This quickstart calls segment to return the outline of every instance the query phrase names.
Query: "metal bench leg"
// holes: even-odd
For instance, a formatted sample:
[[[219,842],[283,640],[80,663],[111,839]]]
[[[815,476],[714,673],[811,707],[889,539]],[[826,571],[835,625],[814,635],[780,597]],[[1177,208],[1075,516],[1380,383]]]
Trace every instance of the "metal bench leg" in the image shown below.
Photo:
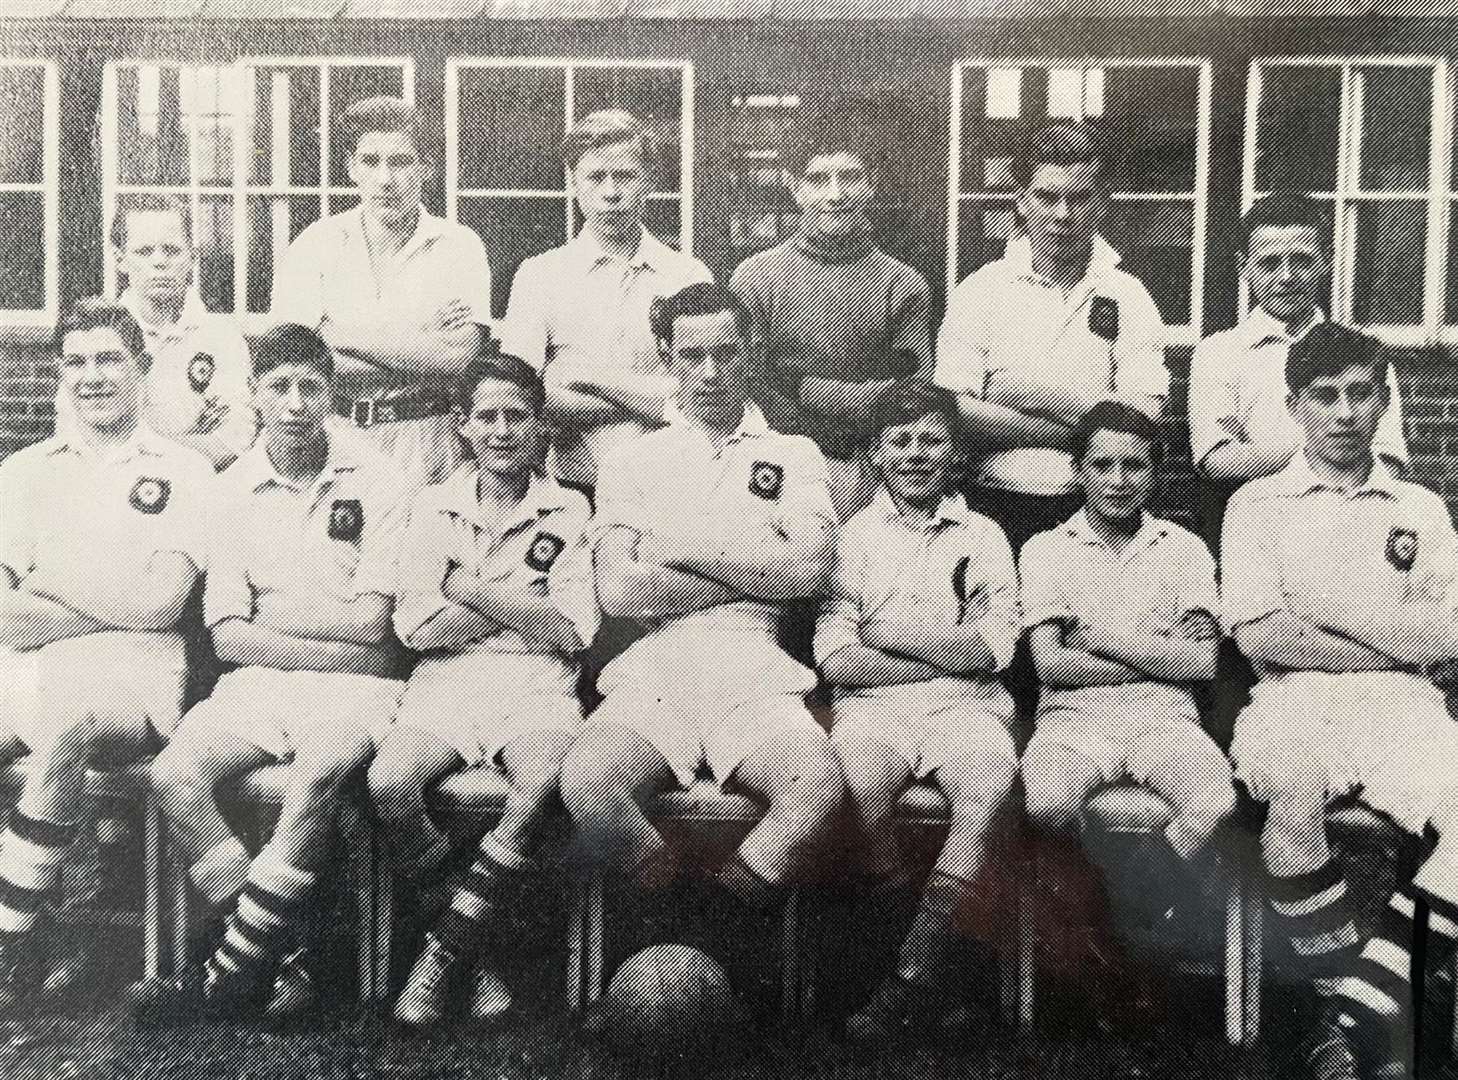
[[[188,890],[189,884],[186,864],[179,848],[168,837],[164,828],[165,874],[168,886],[171,907],[172,937],[172,954],[170,958],[170,970],[175,974],[180,973],[187,960],[190,919]]]
[[[1227,1040],[1231,1045],[1241,1045],[1245,1039],[1245,998],[1244,991],[1245,959],[1245,917],[1244,892],[1238,874],[1227,873],[1225,900],[1224,969],[1225,1003],[1225,1028]]]
[[[798,1011],[800,971],[800,917],[801,891],[797,888],[790,890],[783,907],[782,946],[782,967],[781,971],[782,993],[781,1011],[783,1020],[787,1026],[795,1022]]]
[[[376,846],[373,832],[366,823],[351,814],[348,819],[344,840],[350,861],[356,908],[358,994],[362,1004],[375,1001],[375,946],[377,914],[376,891]]]
[[[571,889],[572,895],[566,930],[566,1002],[569,1013],[578,1013],[583,1009],[585,1001],[584,972],[585,929],[588,900],[588,886],[585,881],[574,881]]]
[[[1032,1034],[1035,1016],[1036,917],[1031,898],[1032,883],[1025,875],[1018,887],[1017,912],[1017,956],[1018,1004],[1017,1027],[1021,1034]]]
[[[601,998],[604,991],[605,937],[605,891],[604,880],[601,875],[594,875],[587,884],[583,939],[584,945],[584,983],[586,1004],[591,1005]]]
[[[1263,967],[1264,891],[1254,883],[1244,885],[1245,928],[1244,937],[1244,992],[1245,1042],[1252,1045],[1260,1036],[1261,1023]]]
[[[159,808],[154,798],[148,795],[144,808],[143,839],[144,843],[143,890],[143,975],[150,980],[161,975],[162,904],[163,877],[164,867],[162,855],[163,825]]]
[[[394,890],[395,878],[393,865],[377,834],[371,830],[373,917],[370,929],[373,940],[373,977],[371,983],[371,1002],[381,1002],[388,998],[391,988],[392,942],[395,914]]]

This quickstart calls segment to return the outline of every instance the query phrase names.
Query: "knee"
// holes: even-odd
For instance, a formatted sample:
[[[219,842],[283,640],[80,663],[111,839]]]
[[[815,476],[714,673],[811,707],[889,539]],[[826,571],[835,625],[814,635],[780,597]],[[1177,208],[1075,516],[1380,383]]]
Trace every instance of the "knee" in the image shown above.
[[[340,742],[327,747],[310,747],[297,757],[293,766],[297,779],[315,799],[323,799],[337,796],[346,783],[368,759],[371,747],[362,742],[352,743]]]
[[[1197,822],[1208,824],[1211,830],[1235,812],[1237,801],[1236,792],[1228,780],[1212,778],[1210,782],[1200,786],[1188,804],[1180,809],[1181,816]]]
[[[1071,827],[1082,807],[1083,793],[1072,781],[1054,766],[1034,760],[1024,762],[1023,773],[1027,816],[1037,825],[1048,830],[1061,830]]]
[[[206,790],[211,786],[202,771],[196,756],[182,744],[172,744],[162,750],[152,762],[149,772],[151,788],[164,800],[175,800],[189,797]]]
[[[94,714],[86,711],[68,712],[53,717],[44,737],[31,747],[31,756],[42,768],[49,769],[85,766],[90,759],[97,739],[98,725]]]
[[[378,818],[387,822],[396,822],[409,820],[424,811],[424,786],[418,768],[406,758],[384,752],[375,757],[368,770],[367,782],[371,803]]]
[[[998,807],[1007,799],[1017,774],[1016,761],[1009,755],[989,748],[960,755],[937,770],[937,778],[955,813],[962,809],[973,810]]]
[[[771,810],[783,814],[790,814],[810,825],[828,824],[841,810],[845,800],[846,782],[838,761],[826,744],[817,748],[805,747],[791,754],[786,763],[789,781],[770,792]]]
[[[619,740],[608,732],[589,732],[580,737],[562,761],[558,776],[562,801],[575,821],[584,822],[617,816],[633,798],[632,785],[633,779],[629,774],[623,748]]]

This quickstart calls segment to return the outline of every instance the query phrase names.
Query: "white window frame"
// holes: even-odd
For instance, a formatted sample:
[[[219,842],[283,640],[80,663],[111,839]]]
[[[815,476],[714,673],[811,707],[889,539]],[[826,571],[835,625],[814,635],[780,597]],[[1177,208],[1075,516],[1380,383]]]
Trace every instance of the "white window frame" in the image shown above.
[[[53,329],[59,317],[59,143],[60,109],[58,69],[53,61],[0,58],[0,67],[38,69],[43,72],[42,145],[42,179],[38,182],[0,183],[0,192],[40,193],[43,197],[43,242],[45,246],[43,273],[44,307],[38,308],[0,309],[0,328],[6,336],[25,337],[43,335]]]
[[[564,115],[568,129],[574,122],[575,72],[585,70],[670,70],[680,73],[680,164],[678,192],[649,192],[648,201],[677,201],[680,211],[679,249],[687,254],[693,254],[694,100],[694,65],[687,60],[647,59],[536,57],[468,57],[448,58],[445,71],[445,190],[447,218],[457,220],[460,199],[559,199],[563,204],[565,237],[570,241],[575,231],[575,205],[565,167],[562,189],[523,189],[461,188],[459,162],[460,79],[462,71],[488,69],[562,69],[564,73]]]
[[[416,92],[414,59],[401,56],[244,56],[229,64],[198,64],[180,60],[125,59],[108,62],[104,71],[102,103],[102,204],[104,227],[109,228],[119,195],[151,192],[187,197],[195,220],[199,220],[202,200],[208,196],[226,196],[232,199],[232,235],[234,266],[234,304],[231,313],[250,332],[262,331],[270,322],[268,313],[247,311],[247,292],[249,245],[248,198],[262,196],[304,196],[319,197],[321,218],[329,213],[328,199],[354,192],[354,186],[332,184],[330,174],[330,137],[335,118],[327,114],[330,69],[354,67],[396,67],[402,70],[404,99],[413,104]],[[136,185],[119,183],[117,71],[137,67],[173,68],[183,72],[212,67],[235,73],[238,83],[234,91],[241,106],[231,114],[232,180],[231,185],[201,185],[196,160],[190,162],[188,185]],[[320,75],[320,183],[315,186],[253,183],[248,165],[252,139],[247,120],[255,104],[255,78],[263,68],[316,69]],[[107,296],[117,295],[117,264],[107,244],[103,284]],[[274,250],[280,254],[287,245],[288,223],[274,222]],[[279,175],[279,154],[287,156],[287,144],[275,141],[270,178]],[[288,136],[287,116],[274,116],[284,127],[274,126],[275,135]],[[188,132],[189,155],[196,155],[197,140]]]
[[[1356,250],[1355,205],[1365,201],[1385,202],[1404,201],[1427,204],[1422,323],[1416,326],[1364,324],[1362,328],[1396,345],[1415,345],[1458,340],[1458,325],[1444,325],[1447,264],[1445,256],[1449,215],[1455,209],[1450,167],[1453,135],[1452,94],[1448,60],[1438,56],[1380,55],[1346,56],[1268,56],[1253,60],[1248,69],[1242,171],[1242,213],[1268,192],[1255,188],[1255,175],[1260,101],[1265,71],[1275,67],[1333,67],[1342,73],[1335,191],[1309,193],[1333,209],[1332,319],[1352,323]],[[1369,191],[1360,189],[1360,157],[1364,99],[1359,70],[1364,67],[1418,67],[1431,70],[1433,79],[1429,179],[1426,192]],[[1242,279],[1240,290],[1240,311],[1249,309],[1249,290]]]
[[[948,233],[946,278],[948,295],[956,287],[960,246],[960,208],[967,202],[1005,203],[1008,195],[961,191],[962,88],[964,71],[979,68],[1003,70],[1034,68],[1086,72],[1093,69],[1188,68],[1197,74],[1197,130],[1195,134],[1194,191],[1187,192],[1112,193],[1111,201],[1132,203],[1165,201],[1189,204],[1192,208],[1192,232],[1190,321],[1182,325],[1166,325],[1166,345],[1194,344],[1203,332],[1206,237],[1209,196],[1209,167],[1212,114],[1212,62],[1205,57],[1003,57],[965,58],[954,63],[951,70],[951,100],[949,146]]]

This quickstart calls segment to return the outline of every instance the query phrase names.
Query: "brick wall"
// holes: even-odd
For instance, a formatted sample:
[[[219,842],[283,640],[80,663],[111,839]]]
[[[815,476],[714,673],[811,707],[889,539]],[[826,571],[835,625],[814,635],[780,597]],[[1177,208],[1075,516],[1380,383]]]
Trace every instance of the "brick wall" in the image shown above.
[[[2,343],[0,347],[0,458],[50,435],[54,425],[53,403],[57,378],[55,357],[46,343],[22,344]]]

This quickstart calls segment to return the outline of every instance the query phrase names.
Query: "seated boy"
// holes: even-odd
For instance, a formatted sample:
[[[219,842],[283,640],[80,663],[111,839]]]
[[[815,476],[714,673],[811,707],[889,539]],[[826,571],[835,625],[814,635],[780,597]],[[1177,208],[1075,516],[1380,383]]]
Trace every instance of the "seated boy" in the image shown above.
[[[1024,622],[1041,688],[1035,731],[1021,762],[1028,814],[1042,828],[1063,830],[1075,822],[1087,798],[1099,788],[1125,779],[1147,786],[1169,803],[1174,813],[1162,838],[1153,838],[1141,854],[1142,880],[1158,883],[1179,879],[1181,866],[1198,856],[1235,803],[1230,764],[1203,728],[1190,684],[1214,679],[1218,634],[1215,565],[1205,544],[1193,534],[1148,512],[1160,458],[1159,429],[1147,413],[1111,400],[1092,406],[1075,427],[1072,436],[1073,465],[1086,503],[1068,521],[1027,541],[1020,558]]]
[[[210,697],[189,710],[171,744],[153,763],[153,785],[194,883],[218,913],[227,912],[226,931],[201,970],[188,970],[180,980],[143,982],[134,988],[134,1004],[141,1020],[243,1007],[271,986],[270,1013],[288,1013],[308,1004],[312,991],[297,948],[319,879],[330,872],[332,839],[343,786],[369,760],[392,721],[404,685],[396,676],[400,654],[389,628],[399,543],[405,518],[405,479],[395,466],[346,431],[326,426],[334,392],[332,354],[315,330],[284,323],[268,331],[254,346],[252,388],[263,426],[260,440],[220,477],[220,515],[205,592],[205,615],[220,660],[236,666],[219,679]],[[274,762],[291,764],[280,816],[270,841],[252,858],[223,816],[214,791],[218,784]]]
[[[70,421],[59,435],[12,454],[0,468],[0,761],[29,753],[25,783],[0,839],[0,1013],[12,1008],[43,980],[39,926],[47,895],[58,885],[63,860],[81,828],[84,776],[93,759],[119,765],[148,755],[176,727],[182,706],[187,664],[178,623],[203,566],[201,526],[207,521],[214,472],[205,457],[153,433],[141,420],[148,363],[142,331],[124,306],[91,298],[77,303],[61,318],[56,334],[62,392],[69,401]]]
[[[561,760],[581,721],[576,656],[592,638],[596,612],[586,528],[590,512],[584,496],[540,475],[545,455],[543,381],[523,359],[498,353],[472,361],[457,383],[457,427],[470,448],[471,462],[415,498],[403,550],[395,626],[403,643],[425,654],[409,678],[396,724],[371,765],[370,782],[384,837],[402,857],[447,847],[446,837],[426,817],[423,793],[445,776],[466,768],[498,768],[512,786],[498,823],[480,842],[476,859],[456,883],[448,908],[426,934],[425,945],[394,1008],[397,1020],[417,1026],[441,1020],[454,975],[476,966],[470,1013],[478,1019],[498,1018],[510,1005],[510,994],[493,967],[477,959],[482,942],[528,868],[546,818],[557,802]]]
[[[876,886],[898,879],[901,869],[892,820],[898,797],[914,779],[927,779],[945,793],[951,806],[951,826],[892,975],[881,982],[869,1003],[847,1021],[847,1034],[857,1042],[880,1046],[900,1035],[939,1003],[946,987],[955,916],[968,899],[985,858],[989,831],[1015,777],[1017,758],[1010,730],[1015,706],[996,674],[1010,663],[1019,632],[1016,577],[1011,550],[999,526],[969,509],[955,488],[954,465],[961,419],[955,394],[916,380],[891,384],[877,402],[873,462],[881,482],[870,504],[841,529],[832,590],[819,618],[814,647],[823,676],[835,691],[832,744],[840,757],[863,841],[862,874]]]
[[[675,856],[645,812],[648,801],[666,789],[691,785],[702,768],[724,787],[766,804],[765,814],[718,876],[726,891],[743,903],[726,910],[766,913],[778,903],[824,838],[843,802],[843,781],[826,736],[802,701],[816,675],[780,649],[775,632],[783,603],[820,594],[831,553],[832,511],[823,456],[807,438],[772,432],[748,399],[749,321],[743,305],[722,286],[696,283],[655,306],[654,333],[678,387],[669,425],[624,444],[606,457],[599,472],[595,583],[603,613],[638,621],[648,632],[606,666],[598,681],[606,700],[592,715],[563,763],[562,796],[588,852],[647,887],[675,878]]]

